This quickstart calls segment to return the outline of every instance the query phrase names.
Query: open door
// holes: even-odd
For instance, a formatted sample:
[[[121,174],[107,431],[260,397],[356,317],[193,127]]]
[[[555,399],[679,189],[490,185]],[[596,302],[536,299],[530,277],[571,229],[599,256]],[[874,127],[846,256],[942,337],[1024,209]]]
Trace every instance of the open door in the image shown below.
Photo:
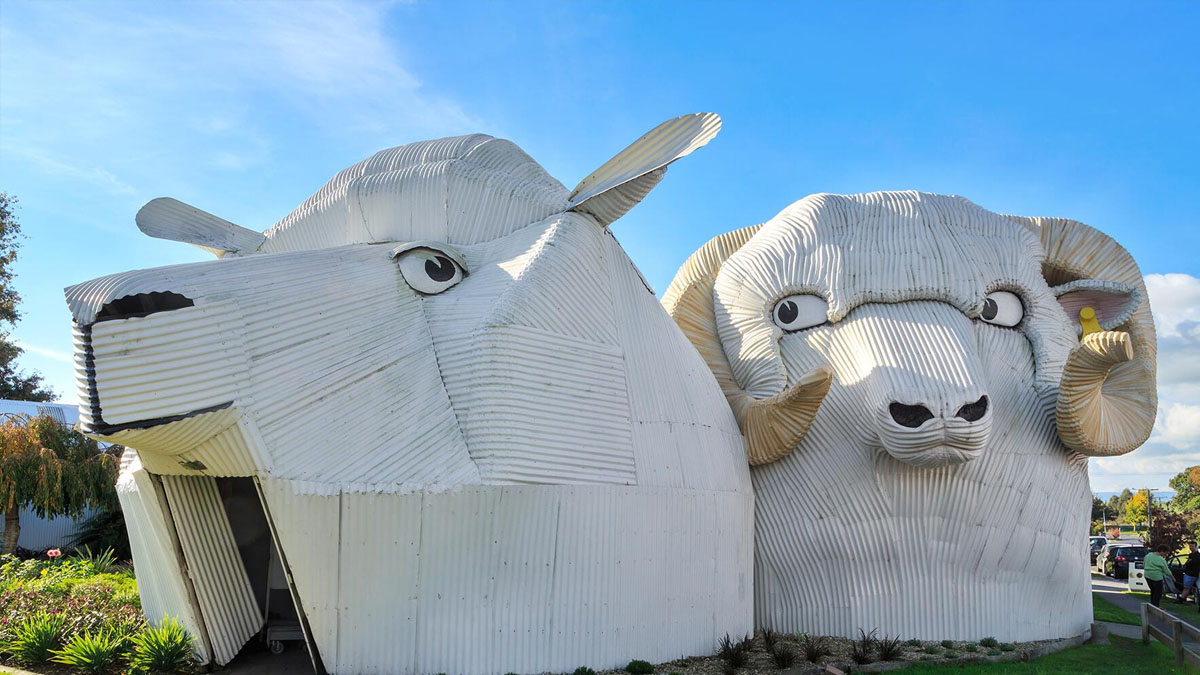
[[[248,643],[257,638],[279,645],[285,640],[304,639],[316,674],[325,675],[314,644],[306,638],[304,617],[297,610],[296,596],[288,581],[286,560],[278,547],[254,478],[216,478],[204,476],[161,476],[162,484],[188,574],[192,582],[215,663],[221,665],[229,663]]]

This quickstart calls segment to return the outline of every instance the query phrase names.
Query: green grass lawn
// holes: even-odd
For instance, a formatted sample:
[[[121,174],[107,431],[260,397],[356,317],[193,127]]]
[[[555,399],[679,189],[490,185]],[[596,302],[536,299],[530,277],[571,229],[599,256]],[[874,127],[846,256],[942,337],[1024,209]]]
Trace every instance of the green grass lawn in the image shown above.
[[[1173,654],[1167,647],[1155,641],[1143,646],[1140,641],[1111,636],[1112,645],[1085,645],[1065,650],[1031,662],[994,663],[969,665],[918,665],[898,671],[910,675],[925,673],[933,675],[945,675],[951,673],[965,673],[985,675],[1076,675],[1118,672],[1122,675],[1179,675],[1198,672],[1193,669],[1175,667]]]
[[[1140,625],[1140,618],[1139,616],[1116,605],[1106,600],[1096,593],[1093,593],[1093,599],[1094,621],[1103,621],[1132,625]]]

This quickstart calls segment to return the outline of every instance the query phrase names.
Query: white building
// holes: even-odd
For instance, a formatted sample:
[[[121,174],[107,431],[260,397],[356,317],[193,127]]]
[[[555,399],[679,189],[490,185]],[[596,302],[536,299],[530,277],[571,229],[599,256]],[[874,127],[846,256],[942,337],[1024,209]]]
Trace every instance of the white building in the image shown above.
[[[18,543],[19,547],[35,551],[51,548],[68,546],[82,523],[92,515],[92,510],[88,510],[78,518],[63,517],[47,518],[39,518],[31,507],[27,506],[22,509],[20,520],[21,531]],[[48,415],[67,426],[74,426],[78,421],[78,407],[71,405],[0,399],[0,421],[15,415],[34,417],[41,415]],[[5,517],[0,513],[0,532],[5,527]]]

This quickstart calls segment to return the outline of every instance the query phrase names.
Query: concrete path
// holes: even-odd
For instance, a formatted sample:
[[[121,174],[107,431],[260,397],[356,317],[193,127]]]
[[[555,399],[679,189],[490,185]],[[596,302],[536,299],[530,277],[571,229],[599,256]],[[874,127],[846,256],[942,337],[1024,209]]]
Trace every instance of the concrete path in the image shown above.
[[[1099,594],[1106,600],[1140,617],[1142,604],[1147,601],[1143,596],[1127,594],[1129,584],[1124,580],[1117,580],[1093,573],[1092,578],[1093,592]],[[1194,626],[1200,629],[1200,612],[1195,604],[1180,604],[1165,596],[1161,603],[1161,608],[1178,619]]]

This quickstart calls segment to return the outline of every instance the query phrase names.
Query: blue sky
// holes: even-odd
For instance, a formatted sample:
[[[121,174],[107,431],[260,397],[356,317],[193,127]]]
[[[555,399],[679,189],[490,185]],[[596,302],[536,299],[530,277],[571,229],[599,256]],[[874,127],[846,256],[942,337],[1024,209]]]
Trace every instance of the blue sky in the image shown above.
[[[270,3],[5,3],[0,11],[0,189],[20,197],[26,240],[17,269],[25,316],[14,335],[27,350],[22,363],[41,372],[66,401],[74,399],[69,322],[62,287],[106,273],[207,258],[198,248],[145,238],[133,225],[134,212],[148,199],[170,195],[248,227],[264,230],[338,171],[379,149],[416,140],[479,131],[513,139],[568,187],[661,120],[694,110],[719,112],[726,124],[715,142],[673,168],[658,191],[613,227],[629,253],[660,293],[688,254],[714,234],[762,221],[806,194],[908,188],[960,194],[996,212],[1074,217],[1112,234],[1133,253],[1147,277],[1160,334],[1160,420],[1151,444],[1124,458],[1093,462],[1093,485],[1098,491],[1160,484],[1184,466],[1200,463],[1200,222],[1196,214],[1200,149],[1200,4],[1183,2],[889,2],[809,3],[612,2]]]

